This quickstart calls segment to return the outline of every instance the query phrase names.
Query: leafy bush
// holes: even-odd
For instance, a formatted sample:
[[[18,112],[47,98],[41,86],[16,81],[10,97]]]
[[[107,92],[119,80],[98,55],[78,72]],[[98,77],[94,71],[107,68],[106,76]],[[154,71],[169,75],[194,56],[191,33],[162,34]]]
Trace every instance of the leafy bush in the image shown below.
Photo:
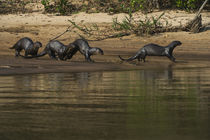
[[[42,0],[41,3],[44,7],[47,12],[50,6],[49,2],[51,1],[49,0]]]
[[[128,13],[131,11],[132,12],[138,11],[140,10],[144,12],[151,12],[153,9],[153,2],[150,0],[119,0],[117,1],[121,2],[122,11]]]
[[[60,14],[65,15],[66,11],[67,13],[68,5],[68,0],[60,0],[57,4],[56,2],[57,7],[56,5],[56,9]]]
[[[136,10],[142,10],[148,12],[148,9],[161,8],[170,8],[175,7],[189,11],[189,10],[193,10],[198,9],[205,0],[130,0],[130,7],[134,8]]]
[[[42,0],[41,3],[43,6],[44,4],[45,12],[52,13],[57,12],[61,14],[62,15],[66,15],[70,14],[74,11],[76,10],[75,6],[71,4],[68,0],[60,0],[53,2],[55,3],[50,2],[50,0]]]
[[[132,13],[140,10],[146,13],[151,12],[155,9],[176,8],[182,9],[187,11],[194,10],[201,6],[201,4],[205,1],[203,0],[90,0],[85,4],[79,5],[81,6],[72,5],[70,1],[68,0],[56,0],[56,3],[55,0],[43,0],[40,2],[44,5],[46,13],[47,12],[58,12],[62,15],[66,15],[83,10],[89,13],[101,12],[112,13],[128,13],[131,11]]]
[[[176,0],[176,6],[179,8],[184,9],[190,11],[188,10],[192,10],[196,9],[202,4],[203,0]]]
[[[139,19],[138,21],[134,21],[134,20],[131,13],[130,12],[129,16],[125,16],[125,17],[122,22],[118,22],[118,19],[116,18],[113,19],[113,24],[112,26],[114,30],[120,31],[131,32],[135,34],[140,36],[145,35],[151,35],[158,32],[161,27],[162,29],[163,25],[160,21],[160,20],[164,14],[163,12],[158,18],[152,17],[150,18],[146,16],[147,17],[143,20]]]

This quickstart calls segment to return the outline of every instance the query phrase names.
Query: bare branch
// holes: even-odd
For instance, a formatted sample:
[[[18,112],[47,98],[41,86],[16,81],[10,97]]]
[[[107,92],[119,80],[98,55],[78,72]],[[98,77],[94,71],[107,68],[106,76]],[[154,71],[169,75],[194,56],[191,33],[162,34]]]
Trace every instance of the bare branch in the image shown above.
[[[65,31],[59,35],[49,41],[52,41],[60,37],[66,33],[67,32],[72,31],[69,29],[73,26],[68,26],[70,27],[67,27],[66,31]]]

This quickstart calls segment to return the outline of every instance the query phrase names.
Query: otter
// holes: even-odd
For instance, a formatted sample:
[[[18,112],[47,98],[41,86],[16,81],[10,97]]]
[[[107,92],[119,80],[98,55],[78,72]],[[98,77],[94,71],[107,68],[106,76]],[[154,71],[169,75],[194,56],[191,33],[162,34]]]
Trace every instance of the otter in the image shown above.
[[[138,51],[137,52],[135,55],[127,59],[125,59],[120,56],[118,57],[123,61],[131,61],[135,59],[139,59],[137,60],[139,61],[143,60],[145,62],[146,55],[147,56],[167,56],[171,61],[175,62],[175,58],[173,56],[173,51],[176,46],[180,46],[182,43],[179,41],[175,41],[171,42],[168,46],[161,46],[157,44],[153,44],[153,43],[145,45],[145,46]]]
[[[36,56],[40,47],[42,47],[42,43],[37,41],[37,42],[34,43],[30,38],[26,37],[23,38],[18,41],[17,42],[17,43],[13,45],[14,46],[8,49],[15,49],[15,55],[16,57],[20,56],[20,52],[23,50],[25,50],[25,56],[31,55],[32,56]]]
[[[51,41],[46,45],[46,46],[44,50],[39,54],[38,55],[29,57],[30,56],[25,57],[27,56],[22,56],[25,58],[34,58],[43,56],[47,54],[48,54],[51,59],[56,59],[58,58],[56,57],[57,55],[60,60],[66,60],[65,58],[67,54],[68,50],[69,48],[70,50],[70,47],[65,45],[59,41],[55,40]]]
[[[90,47],[88,43],[85,39],[78,39],[76,40],[72,43],[69,44],[69,47],[72,49],[69,49],[68,53],[67,51],[67,56],[64,58],[69,59],[71,59],[77,52],[78,51],[85,56],[85,60],[89,62],[95,62],[89,57],[92,55],[94,55],[99,54],[104,55],[104,53],[102,49],[95,47]]]

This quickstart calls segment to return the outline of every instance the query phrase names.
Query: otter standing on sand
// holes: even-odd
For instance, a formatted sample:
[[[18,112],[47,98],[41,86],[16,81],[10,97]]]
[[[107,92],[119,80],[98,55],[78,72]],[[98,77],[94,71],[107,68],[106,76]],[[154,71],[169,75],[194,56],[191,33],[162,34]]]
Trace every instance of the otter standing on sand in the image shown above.
[[[173,56],[173,51],[175,47],[180,45],[183,44],[179,41],[174,41],[169,44],[169,45],[164,47],[156,44],[148,44],[146,45],[137,52],[134,56],[127,59],[125,59],[120,56],[119,57],[121,60],[126,61],[131,61],[135,59],[138,59],[138,61],[143,60],[145,62],[146,55],[147,56],[167,56],[171,61],[175,62],[175,58]]]
[[[78,39],[76,40],[72,43],[69,44],[70,48],[71,48],[69,52],[67,54],[66,59],[71,59],[74,54],[76,54],[77,51],[81,51],[79,52],[85,56],[85,60],[89,62],[95,62],[89,57],[92,55],[99,54],[103,55],[104,54],[102,49],[95,47],[90,47],[87,41],[83,39]]]
[[[57,59],[57,57],[56,57],[57,55],[60,60],[65,60],[64,58],[66,57],[68,50],[70,47],[65,45],[59,41],[55,40],[51,41],[46,45],[46,46],[44,50],[39,54],[35,56],[28,57],[22,56],[25,58],[32,58],[41,57],[47,54],[48,54],[51,59]]]
[[[34,43],[30,38],[26,37],[25,37],[21,39],[12,47],[9,49],[15,49],[15,54],[16,58],[18,56],[20,56],[20,52],[23,50],[25,50],[25,56],[32,55],[32,56],[36,56],[40,47],[42,47],[42,46],[41,42],[38,42],[38,41]]]

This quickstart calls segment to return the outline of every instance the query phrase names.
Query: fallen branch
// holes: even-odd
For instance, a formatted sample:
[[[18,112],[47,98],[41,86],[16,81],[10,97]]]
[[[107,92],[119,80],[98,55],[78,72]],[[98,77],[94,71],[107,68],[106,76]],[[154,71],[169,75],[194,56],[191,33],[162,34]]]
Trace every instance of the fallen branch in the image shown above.
[[[201,12],[208,1],[209,0],[205,0],[205,1],[200,8],[198,12],[192,21],[188,22],[185,27],[185,31],[191,31],[189,32],[197,33],[201,31],[202,25],[202,19]]]
[[[199,16],[204,7],[208,1],[209,0],[205,0],[205,1],[200,8],[196,16],[197,18]]]
[[[67,27],[66,31],[65,31],[59,35],[49,41],[52,41],[60,37],[66,33],[70,31],[71,26]]]
[[[115,33],[117,34],[110,35],[104,36],[106,37],[98,38],[93,40],[85,39],[88,41],[100,41],[111,38],[117,38],[125,36],[128,36],[132,34],[130,33]]]
[[[83,38],[89,41],[99,41],[104,40],[110,38],[114,38],[126,36],[133,34],[135,34],[138,36],[151,35],[159,33],[167,32],[188,31],[196,33],[203,31],[207,28],[204,26],[202,26],[202,21],[201,12],[204,7],[208,1],[209,0],[205,0],[205,1],[202,5],[199,10],[196,14],[195,18],[184,25],[176,26],[172,26],[168,25],[168,23],[166,20],[166,26],[160,21],[164,13],[163,13],[158,17],[146,17],[143,21],[142,19],[135,21],[131,14],[128,15],[130,16],[125,16],[125,18],[120,22],[115,18],[114,17],[112,27],[100,30],[96,24],[97,28],[95,31],[93,25],[91,26],[80,25],[76,24],[74,21],[69,20],[69,21],[73,27],[77,29],[81,32],[73,31],[76,33],[82,38]]]

